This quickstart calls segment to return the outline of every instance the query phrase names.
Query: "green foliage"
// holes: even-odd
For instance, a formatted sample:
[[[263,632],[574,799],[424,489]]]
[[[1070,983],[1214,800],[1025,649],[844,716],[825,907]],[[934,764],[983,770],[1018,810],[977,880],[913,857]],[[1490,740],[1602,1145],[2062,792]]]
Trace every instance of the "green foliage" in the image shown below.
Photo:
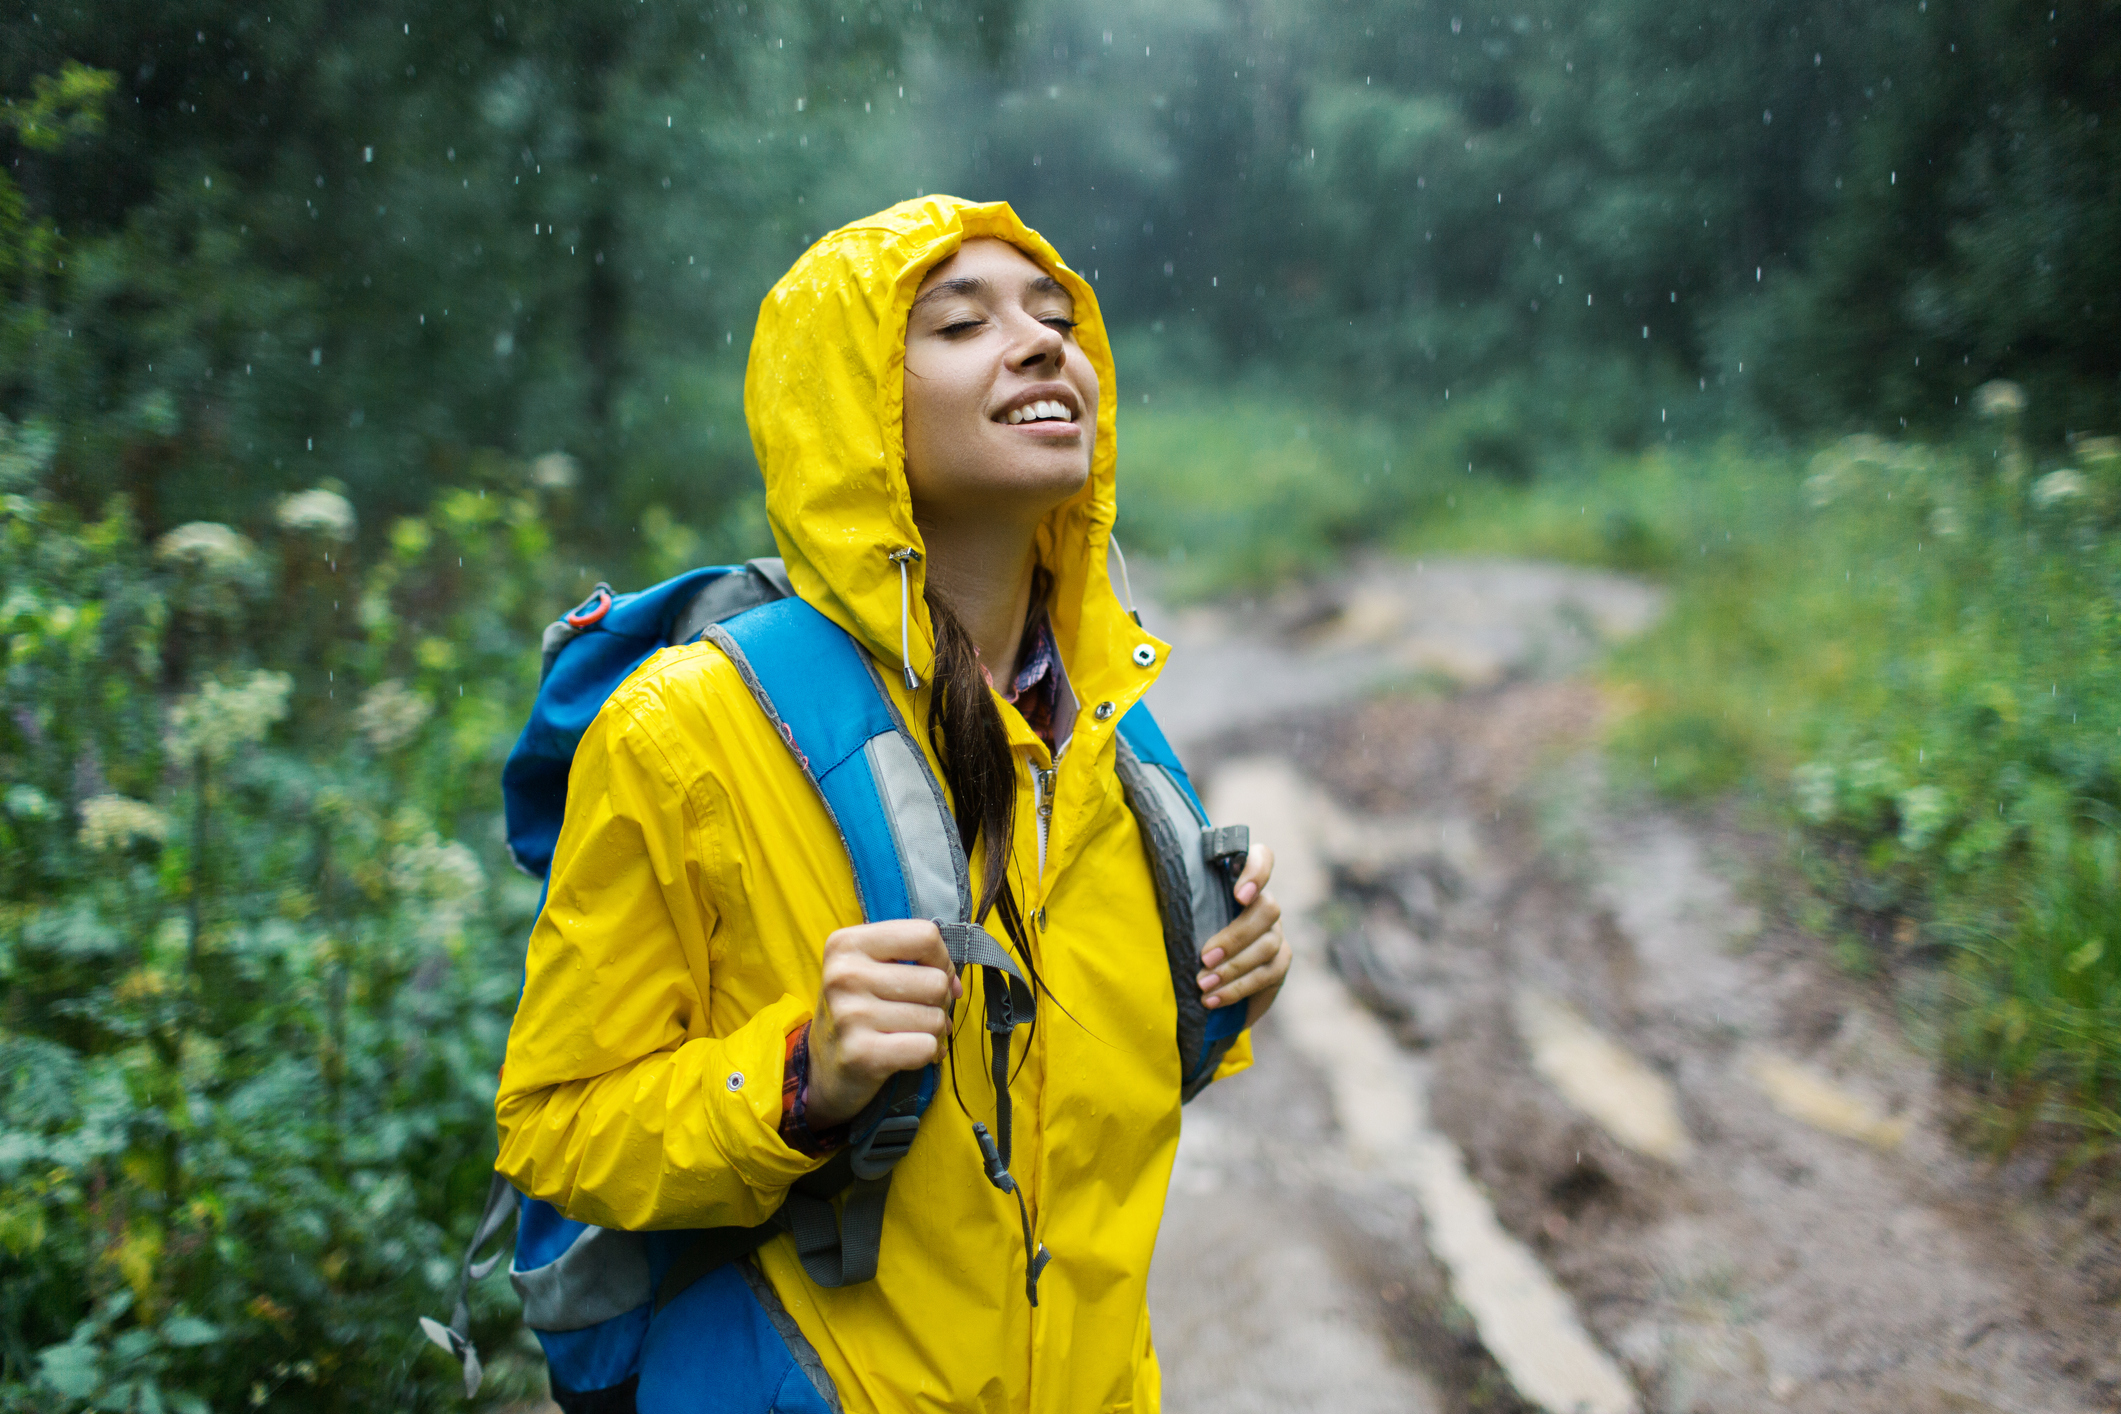
[[[537,629],[576,584],[554,566],[543,505],[524,468],[490,464],[486,483],[442,490],[425,515],[396,519],[373,554],[360,553],[353,505],[327,486],[287,498],[245,533],[220,523],[189,523],[148,542],[122,502],[86,520],[35,482],[51,465],[50,438],[7,426],[0,440],[0,608],[8,638],[0,705],[0,1241],[0,1408],[22,1411],[439,1408],[456,1400],[454,1365],[419,1344],[412,1317],[438,1311],[492,1162],[491,1099],[536,888],[507,869],[498,831],[498,768],[534,684]],[[504,1338],[514,1314],[480,1306],[500,1398],[535,1393],[540,1375]]]
[[[2014,431],[2025,397],[2007,385],[1984,390],[1988,432],[1945,447],[1850,437],[1803,461],[1737,449],[1614,464],[1595,476],[1549,482],[1496,514],[1476,505],[1473,534],[1439,525],[1422,543],[1538,550],[1596,562],[1625,561],[1590,528],[1615,515],[1640,524],[1667,552],[1672,608],[1659,628],[1619,652],[1611,671],[1622,712],[1611,743],[1616,762],[1674,796],[1703,796],[1742,787],[1778,804],[1800,833],[1805,871],[1836,908],[1857,965],[1942,960],[1949,968],[1950,1044],[1969,1074],[2009,1100],[2018,1124],[2056,1118],[2110,1143],[2121,1128],[2121,873],[2121,537],[2121,445],[2111,438],[2078,438],[2067,465],[2036,470]]]

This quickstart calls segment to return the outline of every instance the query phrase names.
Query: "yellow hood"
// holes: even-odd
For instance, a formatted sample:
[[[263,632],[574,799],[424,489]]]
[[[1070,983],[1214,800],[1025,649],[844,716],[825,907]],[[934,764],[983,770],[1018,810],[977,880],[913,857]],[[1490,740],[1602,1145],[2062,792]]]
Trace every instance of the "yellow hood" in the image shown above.
[[[1046,516],[1037,539],[1040,562],[1054,578],[1052,614],[1056,640],[1081,697],[1095,693],[1105,664],[1138,641],[1106,579],[1106,550],[1115,516],[1116,380],[1109,342],[1093,290],[1007,205],[933,196],[907,201],[833,232],[813,245],[764,299],[747,368],[745,410],[765,484],[772,529],[797,593],[860,640],[883,664],[901,663],[901,584],[889,552],[908,546],[926,553],[914,520],[904,466],[903,369],[909,312],[923,278],[968,239],[993,236],[1016,246],[1063,284],[1073,297],[1077,339],[1097,374],[1101,388],[1090,477],[1082,491]],[[912,566],[911,666],[925,682],[933,659],[933,639],[921,594],[925,558]]]

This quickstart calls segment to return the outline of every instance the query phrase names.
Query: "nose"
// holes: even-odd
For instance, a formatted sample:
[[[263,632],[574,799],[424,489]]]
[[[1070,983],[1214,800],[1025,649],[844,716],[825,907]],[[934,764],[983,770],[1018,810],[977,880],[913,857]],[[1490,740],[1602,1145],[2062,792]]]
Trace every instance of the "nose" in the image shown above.
[[[1022,326],[1009,356],[1010,367],[1018,371],[1030,371],[1043,367],[1049,371],[1058,371],[1066,361],[1066,341],[1060,331],[1026,313],[1018,312],[1012,322]]]

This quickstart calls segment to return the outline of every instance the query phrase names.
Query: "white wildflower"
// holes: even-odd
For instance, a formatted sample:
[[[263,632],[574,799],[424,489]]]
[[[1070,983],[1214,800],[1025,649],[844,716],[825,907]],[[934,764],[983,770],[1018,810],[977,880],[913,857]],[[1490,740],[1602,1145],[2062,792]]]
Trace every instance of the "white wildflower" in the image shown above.
[[[1976,389],[1973,396],[1975,411],[1984,419],[2020,415],[2027,407],[2027,398],[2022,386],[2010,380],[1996,379],[1985,383]]]
[[[392,852],[391,877],[398,890],[441,902],[461,901],[479,893],[485,886],[485,874],[473,851],[459,841],[443,840],[431,830],[412,843],[400,845]]]
[[[103,794],[83,801],[80,808],[81,823],[78,837],[84,847],[98,852],[125,848],[142,841],[159,844],[167,838],[169,827],[168,817],[151,805],[115,794]]]
[[[390,881],[402,895],[420,902],[417,918],[419,930],[431,938],[449,939],[461,935],[468,917],[478,909],[486,882],[484,871],[473,852],[459,841],[443,840],[431,830],[412,843],[400,845],[391,854]]]
[[[355,726],[375,751],[388,752],[407,742],[432,715],[433,707],[427,698],[396,680],[386,680],[365,693],[355,714]]]
[[[276,520],[282,528],[292,531],[312,533],[328,539],[344,542],[353,539],[357,523],[354,509],[346,497],[326,488],[314,488],[282,498],[276,510]]]
[[[273,724],[285,716],[293,684],[288,674],[260,670],[237,684],[208,681],[196,693],[179,701],[171,712],[169,739],[173,749],[185,758],[204,754],[210,760],[224,760],[237,747],[261,740]]]
[[[565,491],[576,485],[578,480],[578,466],[574,458],[563,452],[554,451],[536,458],[530,466],[530,481],[539,489],[550,491]]]
[[[2031,489],[2031,498],[2034,505],[2043,508],[2053,508],[2074,500],[2082,500],[2090,488],[2083,474],[2073,469],[2065,468],[2050,473],[2037,480]]]
[[[165,562],[195,568],[217,576],[232,576],[252,568],[256,552],[249,539],[225,524],[201,521],[188,523],[167,532],[156,544],[156,555]]]

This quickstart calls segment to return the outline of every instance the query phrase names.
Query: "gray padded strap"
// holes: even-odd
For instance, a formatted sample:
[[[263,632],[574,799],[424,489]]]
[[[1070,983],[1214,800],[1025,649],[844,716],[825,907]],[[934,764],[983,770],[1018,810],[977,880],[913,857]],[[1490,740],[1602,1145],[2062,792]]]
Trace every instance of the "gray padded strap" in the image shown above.
[[[650,1268],[644,1241],[640,1233],[590,1226],[583,1229],[569,1246],[550,1262],[528,1270],[511,1268],[510,1281],[520,1299],[525,1323],[534,1329],[552,1331],[584,1330],[639,1306],[643,1292],[650,1289]]]
[[[781,560],[764,558],[749,561],[743,568],[711,580],[674,619],[669,641],[674,644],[689,643],[700,637],[706,628],[758,605],[794,595]]]

